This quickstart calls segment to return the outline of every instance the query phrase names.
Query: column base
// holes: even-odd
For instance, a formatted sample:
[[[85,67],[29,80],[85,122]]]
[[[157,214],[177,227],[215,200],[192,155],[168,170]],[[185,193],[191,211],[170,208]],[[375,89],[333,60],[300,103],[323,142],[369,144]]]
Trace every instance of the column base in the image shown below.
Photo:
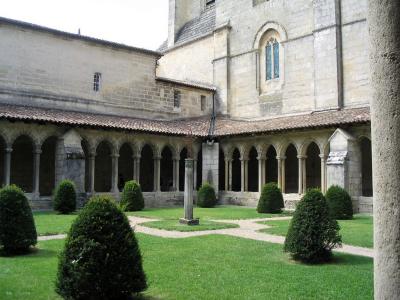
[[[190,220],[182,218],[179,221],[180,224],[188,225],[190,226],[194,226],[199,225],[199,218],[194,219]]]

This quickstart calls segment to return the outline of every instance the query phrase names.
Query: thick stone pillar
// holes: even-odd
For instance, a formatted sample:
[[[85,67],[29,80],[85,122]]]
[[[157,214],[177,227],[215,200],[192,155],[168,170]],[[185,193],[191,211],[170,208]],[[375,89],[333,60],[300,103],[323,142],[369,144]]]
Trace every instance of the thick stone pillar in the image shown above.
[[[265,183],[265,165],[266,159],[262,157],[258,157],[257,160],[258,158],[258,189],[261,194],[263,186]]]
[[[41,147],[42,146],[36,146],[34,150],[34,155],[33,178],[33,199],[35,199],[35,200],[40,198],[40,192],[39,188],[40,182],[40,156],[42,152]]]
[[[119,194],[118,184],[119,176],[118,166],[119,154],[113,154],[111,155],[112,163],[112,168],[111,189],[111,193],[118,194]]]
[[[161,157],[154,157],[154,190],[155,192],[159,192],[161,191],[160,182],[160,167]]]
[[[4,165],[4,184],[6,185],[10,185],[11,171],[11,155],[13,150],[11,147],[7,147],[5,150]]]
[[[374,193],[374,245],[375,249],[374,270],[374,285],[375,299],[399,299],[400,291],[400,163],[399,155],[400,143],[400,0],[388,0],[382,1],[370,0],[368,17],[370,37],[370,45],[371,81],[373,92],[371,107],[372,129],[373,177]]]
[[[320,155],[321,161],[321,189],[322,193],[325,193],[327,190],[327,183],[326,168],[327,156],[323,154]]]
[[[89,193],[92,195],[96,194],[95,193],[95,161],[96,153],[94,152],[92,152],[90,153],[89,154]]]
[[[225,159],[225,171],[224,169],[225,173],[225,191],[229,191],[229,186],[230,182],[229,177],[229,168],[231,161],[230,159]]]

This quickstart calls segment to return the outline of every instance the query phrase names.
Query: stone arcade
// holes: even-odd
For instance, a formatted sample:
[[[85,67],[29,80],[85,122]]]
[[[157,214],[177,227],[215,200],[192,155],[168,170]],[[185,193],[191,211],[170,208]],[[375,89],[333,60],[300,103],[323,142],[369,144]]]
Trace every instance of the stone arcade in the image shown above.
[[[340,184],[351,193],[356,211],[372,212],[372,180],[370,111],[371,89],[369,81],[369,49],[367,39],[367,0],[349,0],[287,1],[223,0],[170,0],[169,37],[158,51],[151,51],[59,31],[0,17],[0,165],[0,179],[3,184],[15,183],[26,191],[34,208],[48,208],[53,187],[65,177],[76,182],[82,201],[94,193],[114,193],[117,197],[125,181],[136,178],[144,190],[146,206],[170,206],[183,203],[185,158],[193,151],[195,188],[208,181],[218,188],[220,203],[255,206],[262,185],[267,182],[276,181],[284,193],[286,207],[291,209],[309,187],[318,187],[325,191],[331,184]],[[187,149],[185,140],[188,136],[194,138],[193,149]]]

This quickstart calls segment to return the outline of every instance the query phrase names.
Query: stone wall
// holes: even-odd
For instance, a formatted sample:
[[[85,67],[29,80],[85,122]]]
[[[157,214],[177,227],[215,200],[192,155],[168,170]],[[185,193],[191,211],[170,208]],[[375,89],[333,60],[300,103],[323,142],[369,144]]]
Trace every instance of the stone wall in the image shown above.
[[[179,62],[180,56],[187,62],[199,59],[200,66],[184,70],[183,77],[194,80],[198,78],[207,82],[211,78],[198,74],[204,72],[206,66],[210,65],[207,60],[212,61],[214,66],[213,81],[217,88],[222,103],[220,113],[228,113],[232,116],[253,119],[325,109],[336,108],[340,106],[369,106],[370,96],[366,13],[367,1],[344,0],[340,2],[336,0],[259,1],[241,0],[219,0],[216,4],[216,29],[213,46],[210,38],[198,40],[168,51],[160,63],[159,71],[164,73]],[[281,67],[282,71],[279,87],[265,93],[260,91],[262,81],[260,69],[266,67],[260,64],[260,49],[256,43],[259,35],[270,28],[280,32],[284,58]],[[219,28],[229,25],[228,38],[219,39]],[[210,50],[206,51],[207,55],[198,55],[198,51],[206,46],[214,48],[215,54],[213,58]],[[221,59],[225,62],[221,70]]]
[[[87,112],[135,116],[163,119],[198,116],[210,114],[210,110],[202,111],[199,103],[201,94],[211,98],[212,92],[157,81],[155,71],[158,56],[151,53],[109,46],[72,37],[68,38],[61,35],[32,29],[23,28],[16,25],[0,22],[0,37],[2,41],[0,45],[0,102],[5,103],[82,111]],[[174,90],[180,90],[182,94],[181,109],[174,109]],[[95,72],[101,73],[100,91],[93,90]]]

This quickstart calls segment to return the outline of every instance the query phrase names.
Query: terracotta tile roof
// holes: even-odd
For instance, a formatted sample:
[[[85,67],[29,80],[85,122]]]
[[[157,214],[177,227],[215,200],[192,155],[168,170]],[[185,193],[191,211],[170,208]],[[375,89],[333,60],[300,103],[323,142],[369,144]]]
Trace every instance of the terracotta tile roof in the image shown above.
[[[154,133],[168,135],[182,135],[207,136],[210,121],[208,117],[192,119],[186,119],[169,121],[145,119],[88,113],[51,109],[38,108],[34,107],[8,105],[0,104],[0,119],[15,120],[37,122],[43,122],[60,125],[67,125],[81,127],[89,127],[106,129],[125,130],[149,133]]]
[[[154,120],[78,112],[30,107],[26,106],[19,106],[0,104],[0,119],[14,120],[36,122],[44,122],[53,124],[107,129],[124,130],[147,133],[184,136],[189,135],[199,137],[208,137],[210,126],[210,117],[205,117],[174,120],[169,121],[163,120]],[[269,133],[312,128],[318,128],[331,127],[349,124],[361,124],[370,122],[370,115],[369,108],[354,108],[337,111],[329,111],[292,116],[288,116],[260,121],[251,121],[235,120],[223,117],[217,117],[213,135],[217,137],[243,135]]]
[[[245,135],[252,134],[271,133],[292,130],[296,130],[312,128],[324,128],[349,124],[366,123],[370,123],[370,112],[369,108],[351,108],[353,109],[348,109],[329,111],[317,112],[306,114],[291,116],[287,116],[258,121],[250,121],[234,120],[226,118],[219,118],[216,123],[214,134],[216,136],[222,136]]]

